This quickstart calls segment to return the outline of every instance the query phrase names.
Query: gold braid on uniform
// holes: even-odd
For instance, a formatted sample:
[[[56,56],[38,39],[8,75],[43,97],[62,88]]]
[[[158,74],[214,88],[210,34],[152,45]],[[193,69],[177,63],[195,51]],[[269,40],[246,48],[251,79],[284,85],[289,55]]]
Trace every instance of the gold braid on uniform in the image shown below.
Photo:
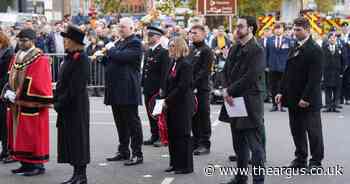
[[[34,53],[33,56],[32,56],[27,60],[22,63],[16,63],[15,61],[14,65],[14,68],[17,70],[21,70],[27,66],[33,63],[37,58],[41,56],[41,51],[37,49],[33,50]]]

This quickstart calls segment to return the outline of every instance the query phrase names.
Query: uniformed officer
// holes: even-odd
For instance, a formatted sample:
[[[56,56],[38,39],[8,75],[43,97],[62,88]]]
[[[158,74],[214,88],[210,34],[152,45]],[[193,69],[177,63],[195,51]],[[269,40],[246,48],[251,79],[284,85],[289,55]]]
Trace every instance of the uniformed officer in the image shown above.
[[[152,113],[150,106],[151,101],[158,96],[161,96],[164,90],[167,70],[170,62],[168,51],[162,47],[161,42],[161,38],[164,33],[162,29],[152,26],[147,27],[149,48],[146,52],[143,70],[142,81],[143,91],[145,98],[145,104],[148,114],[150,124],[151,132],[151,136],[149,140],[144,141],[144,145],[153,145],[156,147],[162,146],[161,145],[159,137],[159,133],[157,124],[157,120],[151,115]]]
[[[204,40],[206,35],[204,26],[200,25],[194,25],[191,29],[191,37],[193,44],[189,58],[193,66],[193,86],[198,102],[198,108],[197,112],[193,118],[192,130],[193,132],[193,141],[194,155],[199,155],[208,154],[210,151],[211,141],[210,143],[211,130],[210,113],[209,96],[210,92],[209,81],[213,60],[213,54],[210,48],[206,45]]]

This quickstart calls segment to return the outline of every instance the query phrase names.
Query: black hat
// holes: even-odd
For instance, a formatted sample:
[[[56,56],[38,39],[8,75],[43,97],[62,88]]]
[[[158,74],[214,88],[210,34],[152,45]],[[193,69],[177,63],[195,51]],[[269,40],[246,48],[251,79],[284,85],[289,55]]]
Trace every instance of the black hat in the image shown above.
[[[18,38],[27,38],[31,40],[35,40],[36,38],[36,32],[34,30],[30,29],[24,29],[20,31],[17,35]]]
[[[85,35],[78,27],[71,25],[70,24],[65,32],[61,32],[61,34],[62,36],[70,39],[82,45],[86,45],[84,43],[84,39]]]
[[[164,35],[164,31],[161,29],[157,27],[153,26],[149,26],[147,27],[148,33],[161,36]]]

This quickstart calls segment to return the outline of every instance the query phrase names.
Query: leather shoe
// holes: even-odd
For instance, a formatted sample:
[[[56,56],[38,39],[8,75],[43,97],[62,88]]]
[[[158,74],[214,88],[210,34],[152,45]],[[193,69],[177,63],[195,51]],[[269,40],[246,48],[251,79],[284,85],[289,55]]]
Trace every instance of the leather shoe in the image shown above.
[[[198,156],[201,155],[205,155],[210,153],[210,149],[206,148],[201,146],[201,147],[198,148],[194,150],[193,154]]]
[[[29,171],[30,169],[24,166],[19,167],[21,168],[11,170],[12,173],[15,174],[19,174]]]
[[[175,168],[172,166],[171,166],[164,171],[166,172],[170,172],[175,171]]]
[[[87,180],[86,176],[76,176],[72,178],[66,182],[60,184],[87,184]]]
[[[222,183],[223,184],[247,184],[248,183],[247,180],[245,180],[241,179],[243,180],[235,178],[229,181],[230,182]]]
[[[153,141],[153,146],[156,147],[160,147],[164,145],[158,140],[157,139],[154,143]]]
[[[330,108],[328,108],[322,111],[323,112],[327,112],[325,113],[332,112],[332,109]]]
[[[234,162],[238,161],[237,160],[237,156],[233,155],[231,155],[228,157],[229,161]]]
[[[341,111],[340,111],[335,108],[334,109],[333,107],[332,112],[339,113],[341,113]]]
[[[129,166],[141,164],[143,163],[143,157],[137,157],[135,156],[133,157],[129,160],[124,163],[125,166]]]
[[[175,172],[173,173],[178,174],[186,174],[193,173],[193,170],[175,170]]]
[[[130,157],[126,155],[123,155],[119,153],[115,156],[110,158],[105,159],[108,161],[124,161],[129,159]]]
[[[270,112],[274,112],[278,111],[278,108],[275,106],[271,108],[270,111]]]
[[[13,159],[11,158],[13,157],[9,156],[3,159],[2,160],[4,164],[8,164],[18,162],[18,161]]]
[[[143,142],[144,145],[153,145],[155,141],[156,143],[157,139],[151,138]]]
[[[286,167],[289,168],[297,168],[302,169],[303,168],[307,168],[307,166],[306,162],[296,161],[298,160],[293,160],[289,166]]]
[[[34,176],[41,175],[45,173],[45,168],[34,168],[36,169],[31,169],[31,170],[24,172],[21,174],[20,175],[26,176],[31,177],[29,176]]]

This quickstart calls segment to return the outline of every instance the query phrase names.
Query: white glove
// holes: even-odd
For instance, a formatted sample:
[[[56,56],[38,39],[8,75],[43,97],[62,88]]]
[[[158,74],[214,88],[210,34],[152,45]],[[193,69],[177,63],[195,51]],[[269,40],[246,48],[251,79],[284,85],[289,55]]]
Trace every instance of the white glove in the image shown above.
[[[197,94],[198,92],[197,88],[193,90],[193,93]]]
[[[223,92],[223,97],[225,97],[229,96],[227,90],[227,88],[225,88],[221,91]]]
[[[109,50],[113,47],[115,47],[115,43],[114,42],[110,42],[104,46],[106,47],[104,48],[108,48],[106,49]]]
[[[99,50],[95,52],[94,56],[104,56],[104,53],[100,50]]]
[[[16,96],[15,92],[11,90],[7,90],[5,93],[4,98],[9,100],[10,102],[14,103],[15,101]]]

